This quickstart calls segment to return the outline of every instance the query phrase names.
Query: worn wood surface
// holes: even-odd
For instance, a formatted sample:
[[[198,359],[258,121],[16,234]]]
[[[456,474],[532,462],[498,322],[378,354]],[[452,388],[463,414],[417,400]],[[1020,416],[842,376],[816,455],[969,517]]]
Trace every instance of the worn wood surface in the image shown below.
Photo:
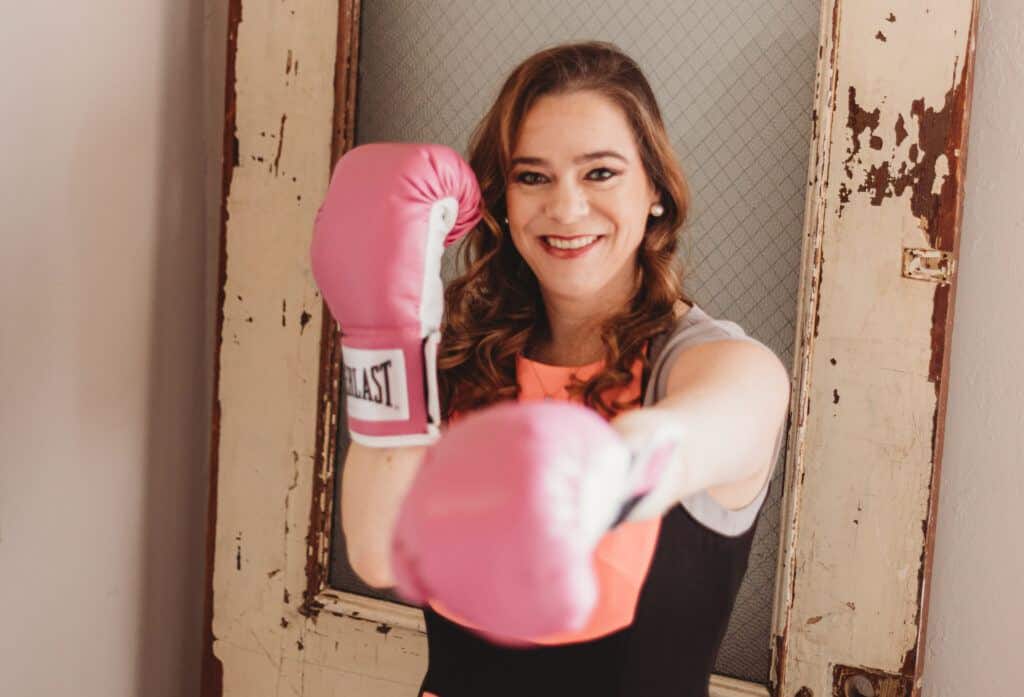
[[[792,423],[775,621],[774,694],[807,697],[833,695],[837,676],[850,681],[859,665],[875,676],[918,677],[922,645],[952,315],[975,8],[967,0],[942,0],[932,3],[825,0],[811,148]],[[353,142],[359,0],[271,3],[231,0],[228,52],[220,309],[211,480],[207,653],[204,659],[203,695],[353,695],[371,697],[415,695],[427,658],[421,612],[326,587],[333,496],[338,387],[336,326],[325,311],[309,270],[308,250],[316,208],[326,189],[332,161]],[[716,676],[711,684],[714,697],[769,694],[767,688]]]
[[[211,491],[211,548],[208,599],[211,617],[203,684],[203,695],[370,694],[362,688],[372,675],[377,625],[358,620],[321,621],[308,611],[312,547],[306,537],[315,511],[329,510],[327,487],[316,476],[319,379],[322,303],[309,270],[309,246],[315,212],[328,186],[334,138],[335,68],[339,23],[346,21],[334,0],[276,3],[235,0],[231,3],[224,149],[225,192],[221,258],[222,301],[220,310]],[[379,661],[380,683],[393,683],[394,664]]]
[[[947,383],[973,53],[977,6],[969,0],[874,2],[827,0],[823,12],[805,239],[794,414],[784,508],[787,516],[776,600],[776,650],[773,677],[779,695],[844,695],[832,667],[841,664],[906,678],[907,692],[919,689]]]

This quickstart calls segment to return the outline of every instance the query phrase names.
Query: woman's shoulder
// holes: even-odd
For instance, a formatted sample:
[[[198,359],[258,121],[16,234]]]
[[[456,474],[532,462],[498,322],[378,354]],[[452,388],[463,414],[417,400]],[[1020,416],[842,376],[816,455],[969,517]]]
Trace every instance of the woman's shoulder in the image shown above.
[[[689,304],[679,301],[676,305],[676,324],[652,346],[652,375],[651,386],[655,389],[647,396],[649,404],[660,399],[664,392],[665,382],[673,364],[686,349],[702,344],[715,341],[734,339],[752,342],[765,346],[760,340],[747,334],[741,325],[731,320],[714,317],[696,303]]]
[[[687,303],[679,299],[674,306],[676,321],[674,328],[669,332],[668,342],[673,345],[699,343],[709,340],[733,338],[754,339],[748,335],[741,325],[731,320],[714,317],[706,311],[697,303]]]

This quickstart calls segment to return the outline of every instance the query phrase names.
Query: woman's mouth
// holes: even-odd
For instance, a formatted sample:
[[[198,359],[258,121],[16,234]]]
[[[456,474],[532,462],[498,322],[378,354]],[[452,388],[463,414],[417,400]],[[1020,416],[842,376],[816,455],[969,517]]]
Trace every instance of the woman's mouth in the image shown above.
[[[571,258],[580,256],[595,247],[603,236],[589,235],[587,236],[565,237],[545,236],[541,238],[543,246],[547,252],[559,258]]]

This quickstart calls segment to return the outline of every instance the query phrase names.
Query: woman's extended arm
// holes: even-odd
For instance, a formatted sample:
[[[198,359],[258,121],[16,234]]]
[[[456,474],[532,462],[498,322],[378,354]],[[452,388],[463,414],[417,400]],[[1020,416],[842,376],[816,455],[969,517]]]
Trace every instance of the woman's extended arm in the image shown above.
[[[725,339],[705,343],[683,350],[674,359],[669,371],[665,397],[654,405],[621,413],[611,423],[629,442],[642,443],[648,434],[668,424],[683,429],[685,444],[679,451],[675,462],[665,468],[657,485],[626,519],[637,520],[660,516],[684,497],[703,489],[727,508],[739,508],[753,499],[763,484],[773,464],[770,460],[779,430],[784,424],[789,404],[790,380],[788,372],[774,353],[759,343],[740,339]]]
[[[341,512],[343,530],[345,534],[347,554],[353,570],[369,585],[380,588],[395,586],[389,559],[390,541],[400,505],[409,488],[422,460],[426,446],[415,446],[386,448],[368,447],[352,441],[347,453],[343,470]]]

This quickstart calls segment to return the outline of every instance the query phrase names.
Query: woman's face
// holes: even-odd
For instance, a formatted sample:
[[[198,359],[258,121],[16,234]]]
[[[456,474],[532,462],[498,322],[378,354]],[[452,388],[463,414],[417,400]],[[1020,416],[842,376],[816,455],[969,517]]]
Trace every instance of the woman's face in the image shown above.
[[[652,204],[659,199],[643,167],[633,134],[624,114],[614,102],[592,90],[540,98],[526,115],[513,151],[506,193],[509,224],[514,245],[536,276],[545,295],[571,300],[584,299],[621,302],[632,287],[636,263],[636,252],[643,236]]]

